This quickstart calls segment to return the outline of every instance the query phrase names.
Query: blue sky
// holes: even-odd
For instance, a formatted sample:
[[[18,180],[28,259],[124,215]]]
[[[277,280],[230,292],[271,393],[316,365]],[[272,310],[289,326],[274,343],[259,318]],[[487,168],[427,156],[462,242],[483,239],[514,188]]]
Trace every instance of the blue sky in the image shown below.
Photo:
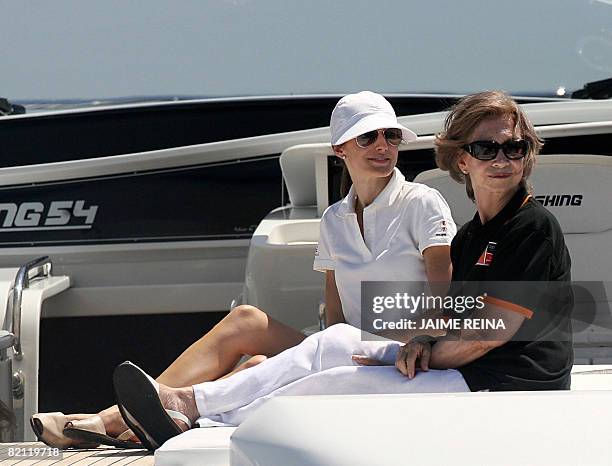
[[[466,92],[488,88],[500,88],[511,91],[553,92],[561,85],[573,90],[588,81],[612,77],[612,2],[601,0],[434,0],[422,1],[400,0],[314,0],[304,1],[282,0],[122,0],[36,0],[0,0],[0,55],[3,71],[0,75],[0,96],[15,100],[26,99],[101,98],[140,95],[196,95],[209,96],[344,92],[366,89],[388,92]]]

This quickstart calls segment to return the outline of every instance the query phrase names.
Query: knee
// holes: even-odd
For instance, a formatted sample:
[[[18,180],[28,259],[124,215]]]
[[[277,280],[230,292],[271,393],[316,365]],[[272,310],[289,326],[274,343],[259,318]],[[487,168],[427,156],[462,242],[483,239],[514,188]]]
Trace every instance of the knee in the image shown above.
[[[259,330],[267,327],[268,317],[265,313],[256,307],[249,305],[239,305],[232,309],[224,320],[225,320],[227,325],[231,327],[233,330],[241,332]]]
[[[330,334],[341,335],[347,335],[345,334],[352,335],[357,334],[361,331],[359,329],[349,324],[345,323],[340,323],[330,326],[324,331]]]
[[[340,324],[335,324],[316,334],[319,335],[320,340],[333,342],[350,339],[351,340],[356,338],[359,339],[360,337],[360,330],[353,326],[345,323],[338,323]]]

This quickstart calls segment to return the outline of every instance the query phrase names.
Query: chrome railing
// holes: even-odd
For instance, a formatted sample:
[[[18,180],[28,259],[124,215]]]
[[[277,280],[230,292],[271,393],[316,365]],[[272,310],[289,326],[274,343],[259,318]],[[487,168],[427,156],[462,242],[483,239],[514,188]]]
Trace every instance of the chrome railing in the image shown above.
[[[51,275],[52,265],[49,257],[45,256],[36,259],[20,267],[17,273],[14,284],[7,303],[4,325],[4,329],[8,331],[14,335],[14,341],[13,346],[14,352],[14,356],[17,360],[22,358],[21,345],[21,308],[23,291],[29,287],[30,280],[39,277],[46,277]]]
[[[38,277],[46,277],[51,275],[52,266],[49,257],[45,256],[34,260],[19,268],[7,300],[5,317],[3,328],[0,332],[0,441],[5,442],[15,441],[16,436],[23,437],[23,422],[16,420],[13,401],[22,399],[24,395],[24,385],[25,381],[23,375],[20,371],[13,372],[12,365],[13,358],[19,360],[23,357],[21,349],[21,317],[22,295],[24,290],[28,288],[31,280]],[[9,351],[12,346],[12,358]]]

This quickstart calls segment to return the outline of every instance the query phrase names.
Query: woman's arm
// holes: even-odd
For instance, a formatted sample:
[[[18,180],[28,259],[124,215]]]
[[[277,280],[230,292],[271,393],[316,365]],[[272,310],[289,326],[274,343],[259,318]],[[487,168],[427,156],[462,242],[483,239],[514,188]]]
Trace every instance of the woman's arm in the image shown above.
[[[339,323],[345,323],[345,319],[343,314],[341,301],[339,295],[335,279],[335,272],[332,270],[326,270],[325,297],[326,308],[325,319],[326,327]]]
[[[483,356],[490,351],[510,341],[524,322],[525,317],[519,313],[513,312],[488,303],[483,309],[475,312],[470,318],[477,320],[501,320],[504,328],[483,330],[471,330],[467,329],[461,330],[460,340],[448,340],[442,339],[435,344],[432,351],[429,366],[438,369],[458,368]]]
[[[425,371],[430,368],[439,369],[459,368],[481,357],[491,350],[504,344],[511,339],[524,321],[524,317],[517,313],[505,311],[493,305],[488,305],[480,314],[480,318],[503,318],[505,329],[492,331],[462,331],[460,340],[454,339],[450,340],[442,338],[432,348],[429,342],[414,339],[403,346],[398,354],[395,365],[402,373],[410,378],[414,377],[417,367]],[[361,364],[376,365],[381,363],[367,358],[358,357],[353,359]]]
[[[450,255],[450,246],[446,245],[434,246],[429,247],[423,251],[423,255],[427,277],[432,293],[436,296],[445,296],[448,290],[451,278],[452,270]]]
[[[465,365],[481,357],[492,349],[504,342],[484,341],[465,341],[441,341],[436,344],[431,352],[429,363],[429,367],[436,369],[444,369],[457,368]]]

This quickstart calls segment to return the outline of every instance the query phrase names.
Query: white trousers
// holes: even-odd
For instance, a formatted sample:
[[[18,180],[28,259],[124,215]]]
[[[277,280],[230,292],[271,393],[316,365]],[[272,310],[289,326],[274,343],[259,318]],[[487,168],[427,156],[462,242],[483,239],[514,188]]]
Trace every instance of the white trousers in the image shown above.
[[[469,388],[460,373],[455,370],[431,370],[427,372],[418,372],[415,378],[411,380],[399,372],[393,365],[402,343],[385,341],[362,341],[361,330],[346,324],[338,324],[308,337],[301,343],[251,368],[239,372],[225,379],[193,385],[197,407],[201,416],[215,422],[238,425],[252,412],[271,397],[286,395],[366,394],[426,393],[431,392],[467,392]],[[351,358],[355,353],[384,361],[388,366],[359,366]]]

